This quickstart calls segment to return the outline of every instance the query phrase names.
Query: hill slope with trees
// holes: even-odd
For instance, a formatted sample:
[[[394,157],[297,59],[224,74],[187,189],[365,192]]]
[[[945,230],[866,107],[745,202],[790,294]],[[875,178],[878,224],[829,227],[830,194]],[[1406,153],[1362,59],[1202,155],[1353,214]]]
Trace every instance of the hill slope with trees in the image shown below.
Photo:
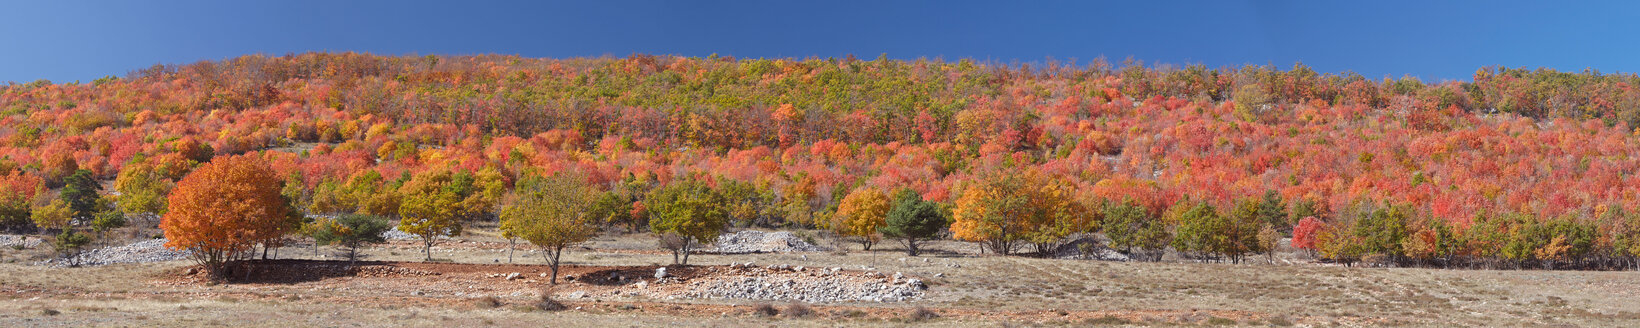
[[[1405,265],[1592,268],[1633,267],[1640,252],[1639,146],[1633,127],[1640,125],[1640,76],[1482,67],[1471,80],[1428,83],[1411,78],[1374,80],[1353,74],[1320,74],[1300,64],[1286,71],[1264,66],[1222,68],[1064,63],[1009,65],[940,60],[776,59],[697,58],[639,55],[622,58],[539,59],[502,56],[396,57],[349,53],[310,53],[157,66],[86,83],[33,82],[0,87],[0,222],[15,230],[35,230],[27,212],[49,207],[54,194],[78,171],[114,183],[110,195],[128,215],[162,215],[171,188],[198,165],[229,154],[261,157],[283,182],[282,193],[301,213],[355,213],[436,221],[495,220],[503,197],[520,178],[574,171],[598,191],[595,223],[629,229],[649,228],[654,208],[644,200],[660,188],[687,181],[711,188],[717,212],[733,225],[813,227],[855,233],[869,243],[885,220],[844,201],[857,190],[885,196],[908,190],[939,206],[954,237],[988,244],[1000,253],[1050,248],[1074,234],[1116,229],[1124,250],[1149,253],[1166,244],[1195,258],[1238,261],[1271,248],[1268,229],[1291,235],[1305,247],[1330,260],[1382,259]],[[427,237],[460,231],[441,225]]]

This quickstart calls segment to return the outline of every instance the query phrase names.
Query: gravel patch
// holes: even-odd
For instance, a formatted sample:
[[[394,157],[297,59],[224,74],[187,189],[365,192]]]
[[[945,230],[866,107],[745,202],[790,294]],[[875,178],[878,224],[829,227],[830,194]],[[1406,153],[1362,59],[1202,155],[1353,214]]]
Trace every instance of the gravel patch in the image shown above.
[[[81,253],[76,259],[78,264],[82,266],[96,266],[123,263],[142,263],[172,261],[189,259],[190,252],[184,251],[179,252],[168,249],[162,245],[168,241],[162,238],[137,242],[121,246],[116,246],[94,249]],[[50,265],[60,267],[67,266],[74,261],[59,258],[51,259],[37,263],[41,265]]]
[[[782,231],[773,232],[753,231],[748,230],[720,235],[715,244],[715,249],[706,251],[723,254],[765,253],[782,252],[809,252],[828,251],[829,248],[818,246],[807,242],[790,232]]]

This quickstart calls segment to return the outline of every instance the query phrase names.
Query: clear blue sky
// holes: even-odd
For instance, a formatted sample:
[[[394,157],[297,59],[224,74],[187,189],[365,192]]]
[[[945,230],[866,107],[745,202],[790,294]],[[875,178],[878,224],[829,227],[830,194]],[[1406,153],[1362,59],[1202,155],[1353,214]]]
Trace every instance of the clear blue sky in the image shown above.
[[[381,54],[514,54],[532,57],[621,56],[639,53],[703,56],[715,53],[740,57],[876,56],[884,52],[894,59],[932,58],[1035,62],[1050,58],[1090,60],[1103,55],[1115,64],[1130,56],[1151,63],[1226,65],[1274,64],[1284,68],[1301,61],[1323,72],[1354,71],[1370,77],[1413,75],[1429,80],[1468,79],[1480,66],[1547,67],[1573,71],[1591,68],[1606,72],[1640,72],[1640,5],[1635,2],[1562,2],[1466,1],[1149,1],[1126,3],[1083,1],[831,1],[797,2],[731,1],[461,2],[395,1],[19,1],[0,4],[0,81],[87,81],[105,75],[124,76],[127,72],[159,63],[183,63],[257,53],[276,55],[312,51],[357,51]]]

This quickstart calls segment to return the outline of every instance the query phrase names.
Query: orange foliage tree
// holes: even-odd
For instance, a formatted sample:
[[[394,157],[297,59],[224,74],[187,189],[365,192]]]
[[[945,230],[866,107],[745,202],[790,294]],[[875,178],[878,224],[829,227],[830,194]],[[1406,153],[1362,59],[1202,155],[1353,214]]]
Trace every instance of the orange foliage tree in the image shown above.
[[[182,179],[168,198],[168,206],[160,225],[168,241],[165,246],[172,249],[191,251],[194,259],[215,275],[223,275],[228,264],[249,256],[249,250],[257,243],[282,236],[296,230],[300,221],[281,194],[282,182],[261,158],[251,155],[220,158],[203,165]]]

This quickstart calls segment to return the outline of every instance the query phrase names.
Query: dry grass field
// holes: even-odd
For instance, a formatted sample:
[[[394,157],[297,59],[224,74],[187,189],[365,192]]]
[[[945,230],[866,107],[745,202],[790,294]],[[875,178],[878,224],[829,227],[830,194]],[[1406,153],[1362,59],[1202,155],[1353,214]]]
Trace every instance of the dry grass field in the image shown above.
[[[1254,326],[1640,326],[1640,283],[1635,272],[1503,271],[1341,267],[1285,258],[1272,265],[1261,258],[1249,264],[1168,262],[1146,263],[976,255],[972,243],[935,242],[929,255],[908,258],[891,243],[872,251],[822,252],[728,255],[699,254],[690,259],[693,266],[720,266],[748,262],[903,274],[922,279],[929,287],[923,297],[909,302],[798,304],[782,301],[664,298],[620,294],[570,298],[570,292],[606,290],[617,287],[571,281],[549,291],[569,309],[543,312],[534,306],[546,283],[537,274],[546,271],[539,253],[520,247],[512,265],[507,265],[507,244],[481,229],[434,247],[436,263],[422,264],[417,242],[401,241],[367,250],[369,263],[437,274],[325,274],[302,267],[281,269],[277,277],[215,284],[188,273],[191,263],[179,261],[60,269],[31,263],[46,256],[44,246],[21,250],[6,248],[0,270],[0,327],[60,326],[555,326],[578,327],[641,326],[723,327],[732,326],[1122,326],[1227,325]],[[655,250],[648,234],[604,236],[568,254],[565,274],[589,276],[600,270],[670,264],[670,254]],[[279,250],[280,259],[318,259],[310,246],[296,245]],[[323,260],[336,260],[337,249],[323,248]],[[525,279],[494,278],[510,272],[524,272]],[[914,317],[919,308],[938,314],[934,317]]]

